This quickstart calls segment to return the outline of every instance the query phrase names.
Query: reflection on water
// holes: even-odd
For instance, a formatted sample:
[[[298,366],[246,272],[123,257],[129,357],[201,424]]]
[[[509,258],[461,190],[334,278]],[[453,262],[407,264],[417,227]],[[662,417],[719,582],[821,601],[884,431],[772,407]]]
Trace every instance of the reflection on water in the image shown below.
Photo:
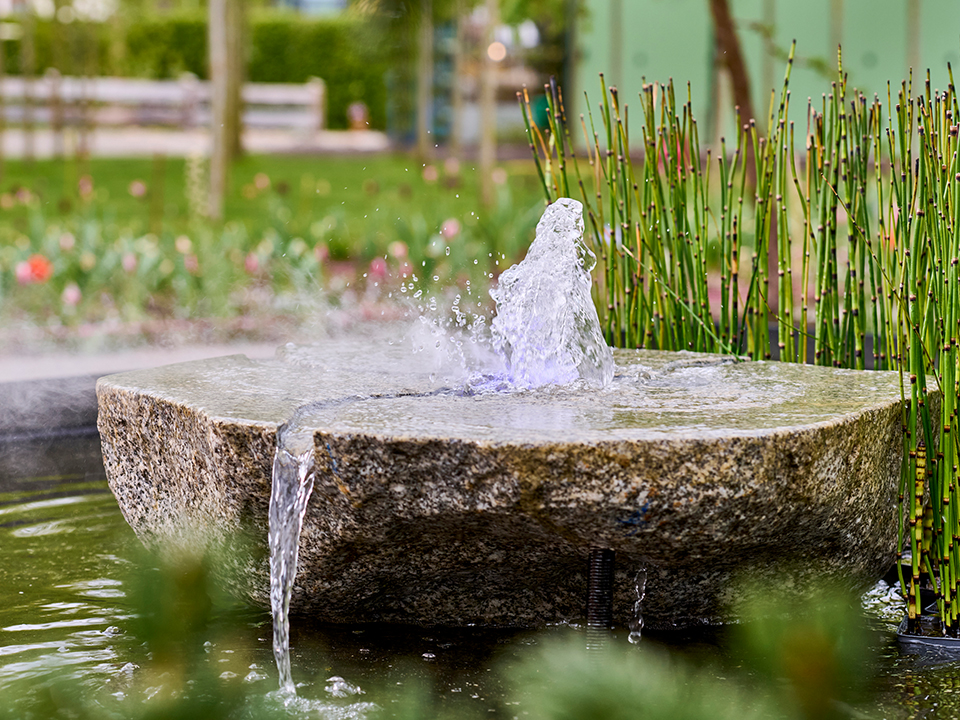
[[[15,679],[43,676],[50,668],[64,668],[76,677],[106,679],[115,672],[113,664],[127,650],[115,626],[127,617],[118,575],[122,565],[123,547],[131,541],[132,533],[117,521],[118,510],[106,485],[95,451],[95,438],[62,441],[56,449],[45,443],[32,443],[33,447],[3,448],[0,482],[0,653],[0,684]],[[19,473],[10,466],[15,463],[20,467]]]
[[[100,460],[98,438],[92,437],[0,447],[0,702],[7,702],[14,687],[50,676],[79,680],[86,689],[104,694],[100,703],[120,703],[135,691],[146,699],[161,691],[157,686],[136,682],[151,660],[140,640],[132,635],[134,598],[129,597],[132,565],[143,561],[138,542],[124,520],[108,488]],[[281,711],[295,717],[362,718],[426,688],[431,706],[458,715],[456,708],[497,716],[502,708],[503,689],[491,670],[495,656],[520,651],[530,641],[527,633],[473,629],[437,630],[397,627],[318,627],[299,617],[292,632],[293,672],[301,698]],[[244,609],[222,621],[225,628],[204,649],[207,663],[221,681],[241,683],[259,705],[247,709],[252,716],[261,717],[284,702],[269,695],[278,686],[272,653],[269,612]]]
[[[133,562],[142,562],[139,545],[123,519],[105,482],[95,436],[13,447],[0,445],[0,698],[11,703],[9,689],[26,680],[34,687],[53,670],[103,697],[98,700],[107,711],[111,702],[121,703],[132,692],[145,699],[159,688],[137,681],[150,661],[144,646],[132,635],[133,607],[128,580]],[[372,718],[376,706],[389,715],[417,690],[427,690],[420,702],[423,717],[479,715],[508,718],[516,716],[500,666],[553,637],[580,634],[577,628],[553,628],[538,632],[486,631],[474,628],[429,630],[390,626],[317,626],[300,617],[292,628],[293,673],[302,701],[284,711],[300,717]],[[902,718],[954,717],[960,715],[960,660],[903,655],[892,636],[900,612],[889,587],[878,585],[865,599],[883,640],[877,660],[879,672],[870,697],[857,708],[869,717]],[[273,664],[269,614],[247,610],[224,619],[225,629],[203,647],[205,662],[219,680],[241,684],[267,708],[277,681]],[[706,658],[722,663],[727,657],[721,634],[700,633],[695,636],[668,638],[673,653],[702,663]],[[614,641],[627,645],[627,631],[621,630]],[[245,715],[259,717],[256,706]]]

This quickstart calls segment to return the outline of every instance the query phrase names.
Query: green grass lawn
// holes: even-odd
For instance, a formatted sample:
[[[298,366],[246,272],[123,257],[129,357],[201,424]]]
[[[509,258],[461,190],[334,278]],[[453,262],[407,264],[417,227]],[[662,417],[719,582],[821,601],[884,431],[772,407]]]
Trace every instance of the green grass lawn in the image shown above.
[[[226,220],[237,220],[255,228],[271,211],[271,201],[280,200],[291,210],[290,224],[308,223],[324,215],[341,212],[352,221],[377,212],[390,222],[403,222],[405,212],[420,211],[439,216],[466,217],[471,211],[479,213],[478,190],[474,167],[464,162],[456,173],[450,173],[442,162],[433,165],[438,179],[430,181],[424,165],[404,155],[373,156],[245,156],[233,165],[226,207]],[[80,180],[85,175],[92,179],[96,203],[106,207],[125,223],[140,223],[146,232],[150,221],[161,221],[168,227],[189,221],[191,206],[186,188],[192,189],[189,162],[181,158],[154,159],[92,159],[82,164],[76,161],[6,161],[0,185],[0,191],[11,196],[22,186],[39,195],[43,212],[50,217],[68,215],[81,207]],[[516,161],[505,165],[510,190],[523,202],[540,198],[532,162]],[[6,216],[22,223],[27,213],[22,205]],[[132,184],[139,181],[144,195],[131,195]]]
[[[233,166],[223,223],[205,219],[206,168],[202,161],[177,159],[104,159],[5,163],[0,188],[0,319],[72,325],[113,319],[137,320],[149,317],[235,316],[250,311],[250,289],[275,298],[297,293],[340,292],[347,283],[397,287],[404,278],[429,283],[480,282],[496,269],[496,259],[510,263],[523,255],[544,205],[533,162],[519,161],[503,164],[494,207],[482,209],[474,167],[441,162],[427,167],[404,155],[327,157],[247,156]]]

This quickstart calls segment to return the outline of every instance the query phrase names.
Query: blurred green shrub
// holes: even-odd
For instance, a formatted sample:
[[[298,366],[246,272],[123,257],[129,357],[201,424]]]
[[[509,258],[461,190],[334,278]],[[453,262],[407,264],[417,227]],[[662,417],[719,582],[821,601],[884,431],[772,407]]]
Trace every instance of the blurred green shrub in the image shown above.
[[[769,692],[732,679],[723,679],[718,672],[696,669],[647,644],[637,647],[626,644],[606,646],[602,651],[587,651],[581,642],[547,645],[513,671],[515,693],[529,720],[716,720],[749,720],[753,718],[781,718],[794,716],[789,712],[779,712]]]
[[[123,658],[128,664],[106,686],[95,688],[71,675],[68,668],[51,669],[46,676],[25,678],[0,689],[0,720],[74,720],[115,719],[214,720],[243,717],[270,718],[291,717],[281,703],[271,702],[263,694],[263,687],[243,680],[250,658],[243,652],[234,653],[228,666],[217,661],[209,651],[224,639],[230,639],[250,616],[223,588],[223,573],[233,566],[232,558],[208,549],[202,541],[157,555],[141,549],[134,553],[129,575],[122,583],[132,612],[123,632],[132,640],[127,647],[136,648]]]
[[[872,716],[860,708],[871,701],[866,694],[874,674],[875,647],[856,596],[827,586],[814,598],[785,598],[756,588],[742,588],[752,601],[743,607],[742,621],[727,628],[724,653],[717,663],[694,666],[679,653],[665,651],[650,639],[637,646],[610,643],[599,651],[586,651],[581,638],[573,642],[548,644],[535,651],[505,673],[513,680],[514,694],[529,720],[710,720],[760,718],[823,720]]]
[[[127,21],[124,25],[125,42],[122,46],[123,61],[109,66],[101,70],[101,74],[121,76],[129,75],[154,79],[172,79],[185,72],[190,72],[202,78],[208,77],[207,38],[207,19],[201,15],[164,15],[160,16],[144,16]],[[63,68],[59,68],[64,75],[74,74]]]
[[[371,128],[383,129],[386,125],[386,72],[391,66],[393,42],[385,27],[377,21],[349,15],[314,18],[283,12],[258,12],[250,18],[247,77],[252,82],[302,83],[315,76],[324,80],[327,88],[327,127],[347,128],[347,106],[360,100],[369,108]],[[72,23],[38,20],[35,25],[36,75],[40,75],[48,68],[55,68],[65,75],[95,74],[107,76],[173,79],[186,71],[205,79],[208,74],[207,47],[207,21],[204,13],[174,13],[159,15],[132,15],[105,23]],[[2,41],[6,72],[14,74],[21,72],[19,41]]]
[[[796,708],[800,716],[812,720],[851,717],[851,706],[863,700],[863,692],[874,674],[872,664],[874,638],[868,630],[858,598],[826,583],[816,600],[792,598],[788,599],[782,594],[775,597],[763,588],[746,588],[742,594],[750,598],[745,608],[745,616],[751,619],[731,627],[730,638],[733,651],[748,671],[768,686],[778,688],[783,704]]]

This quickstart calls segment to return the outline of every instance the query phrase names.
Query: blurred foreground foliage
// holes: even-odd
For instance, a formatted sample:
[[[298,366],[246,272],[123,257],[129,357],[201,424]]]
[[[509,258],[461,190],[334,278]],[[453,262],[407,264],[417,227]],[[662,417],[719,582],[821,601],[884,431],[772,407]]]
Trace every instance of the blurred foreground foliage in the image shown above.
[[[610,644],[599,653],[585,650],[581,643],[544,646],[513,672],[515,692],[531,720],[705,720],[775,718],[806,720],[863,717],[857,706],[870,701],[864,694],[873,676],[872,659],[876,655],[858,601],[850,595],[826,589],[817,600],[797,600],[792,603],[754,601],[742,621],[728,627],[724,663],[698,665],[645,639],[639,647]]]
[[[265,696],[251,706],[245,680],[248,657],[235,657],[229,666],[219,663],[208,651],[251,621],[262,622],[262,613],[253,614],[224,592],[223,563],[216,553],[200,550],[202,543],[196,543],[194,550],[184,549],[162,556],[145,552],[133,553],[134,561],[124,586],[131,613],[126,627],[120,631],[132,656],[120,659],[115,674],[105,686],[96,688],[72,676],[69,667],[53,670],[44,678],[29,677],[0,689],[0,718],[14,720],[68,719],[73,720],[134,718],[184,720],[192,718],[213,720],[244,717],[270,718],[289,717],[281,703],[270,703]]]
[[[646,638],[638,647],[611,637],[604,648],[586,651],[581,633],[572,641],[539,643],[510,664],[499,663],[497,670],[505,680],[503,696],[494,702],[498,717],[523,717],[532,720],[710,720],[764,718],[792,720],[863,717],[864,691],[872,678],[870,637],[855,597],[825,590],[816,602],[798,601],[791,606],[754,603],[755,616],[729,628],[719,658],[695,661],[679,650]],[[71,678],[68,668],[53,670],[47,678],[25,680],[0,689],[1,719],[171,718],[399,718],[470,717],[470,707],[440,708],[427,691],[412,692],[388,685],[373,693],[375,701],[286,699],[264,689],[277,687],[272,666],[252,679],[244,676],[251,660],[242,642],[227,643],[237,651],[227,666],[210,648],[256,624],[256,634],[269,636],[262,613],[248,614],[223,591],[224,563],[213,553],[183,550],[160,557],[147,554],[133,563],[132,577],[124,584],[131,615],[122,632],[132,640],[125,645],[134,657],[117,657],[115,678],[98,688]],[[364,684],[377,686],[377,677],[366,677]]]

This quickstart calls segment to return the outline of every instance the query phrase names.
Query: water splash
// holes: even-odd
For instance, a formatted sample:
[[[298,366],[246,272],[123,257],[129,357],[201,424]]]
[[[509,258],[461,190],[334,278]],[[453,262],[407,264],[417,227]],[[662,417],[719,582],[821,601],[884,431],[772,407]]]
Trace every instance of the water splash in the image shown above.
[[[635,586],[636,600],[634,606],[633,616],[630,621],[628,639],[630,643],[637,644],[641,642],[644,623],[642,612],[642,603],[645,596],[645,591],[647,579],[647,573],[645,568],[641,568],[638,572],[635,579]]]
[[[609,385],[614,373],[614,362],[611,349],[605,343],[591,294],[591,272],[597,260],[583,241],[582,204],[569,198],[560,198],[547,208],[537,226],[536,237],[522,262],[505,271],[491,294],[497,305],[497,313],[491,325],[493,346],[506,362],[510,381],[517,388],[524,389],[553,384],[567,384],[580,379],[599,386]]]
[[[431,296],[420,289],[413,294],[415,320],[405,333],[423,368],[429,368],[433,380],[456,387],[468,394],[508,393],[542,387],[589,384],[595,387],[610,385],[615,367],[611,349],[605,343],[591,296],[591,275],[597,259],[583,242],[582,204],[562,197],[547,208],[538,224],[536,236],[523,261],[505,271],[489,294],[497,305],[492,321],[488,322],[486,305],[469,285],[460,291]],[[405,290],[417,287],[412,281]]]
[[[277,446],[274,462],[269,513],[270,591],[273,626],[273,650],[279,673],[280,689],[285,695],[296,696],[296,689],[292,677],[289,647],[289,609],[293,585],[297,570],[300,534],[308,500],[313,490],[315,475],[315,462],[313,432],[308,428],[299,427],[296,414],[290,422],[278,429]]]

